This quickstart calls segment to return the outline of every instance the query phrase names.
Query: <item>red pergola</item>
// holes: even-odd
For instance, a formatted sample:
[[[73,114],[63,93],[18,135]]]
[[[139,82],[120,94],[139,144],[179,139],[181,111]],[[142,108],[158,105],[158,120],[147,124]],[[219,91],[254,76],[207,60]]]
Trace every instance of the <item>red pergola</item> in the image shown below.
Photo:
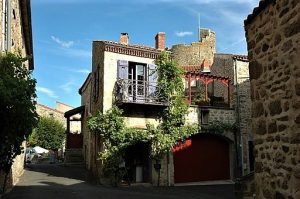
[[[219,81],[223,83],[228,89],[228,104],[230,104],[230,81],[229,77],[226,77],[208,74],[197,71],[189,71],[185,72],[185,79],[188,83],[188,100],[191,105],[192,101],[192,95],[191,82],[195,80],[199,80],[203,82],[205,86],[205,101],[209,100],[208,99],[208,84],[214,81]]]

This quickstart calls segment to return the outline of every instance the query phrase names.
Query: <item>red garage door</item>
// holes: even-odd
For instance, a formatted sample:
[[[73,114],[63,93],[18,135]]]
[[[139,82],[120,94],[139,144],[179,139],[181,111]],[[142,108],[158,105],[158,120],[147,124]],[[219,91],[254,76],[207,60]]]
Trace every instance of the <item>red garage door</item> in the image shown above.
[[[219,180],[225,180],[230,179],[229,144],[226,140],[221,137],[213,135],[207,134],[200,134],[187,140],[182,144],[175,147],[173,151],[174,153],[174,171],[175,183],[194,182],[202,181]]]

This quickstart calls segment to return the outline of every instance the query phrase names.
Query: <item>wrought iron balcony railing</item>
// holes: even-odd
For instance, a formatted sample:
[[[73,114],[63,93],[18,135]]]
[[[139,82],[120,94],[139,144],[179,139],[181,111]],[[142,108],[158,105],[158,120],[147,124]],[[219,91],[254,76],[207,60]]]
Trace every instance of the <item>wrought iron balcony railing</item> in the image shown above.
[[[116,81],[115,97],[116,103],[120,104],[121,103],[133,103],[146,104],[167,105],[169,100],[162,96],[160,89],[156,82],[152,82],[140,80],[120,79]]]

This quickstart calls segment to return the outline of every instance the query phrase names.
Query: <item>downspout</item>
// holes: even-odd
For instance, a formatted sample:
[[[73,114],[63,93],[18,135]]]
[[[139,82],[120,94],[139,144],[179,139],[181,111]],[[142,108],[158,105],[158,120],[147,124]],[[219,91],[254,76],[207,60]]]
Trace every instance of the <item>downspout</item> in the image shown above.
[[[170,151],[167,155],[167,168],[168,182],[168,186],[171,186],[170,177],[171,176],[170,171],[170,153],[171,153]]]
[[[235,77],[234,76],[235,80],[236,96],[236,113],[237,115],[236,120],[238,128],[237,127],[237,132],[239,137],[239,141],[240,155],[239,154],[240,160],[241,177],[242,176],[244,175],[243,162],[243,136],[240,129],[241,128],[240,121],[240,102],[239,89],[237,73],[238,73],[237,68],[237,61],[234,57],[234,67],[235,73],[234,71]]]
[[[9,53],[11,50],[11,40],[12,42],[11,37],[11,14],[12,10],[11,5],[11,0],[7,0],[7,36],[6,45],[6,49]]]
[[[6,20],[7,22],[6,18],[7,20],[6,15],[6,0],[3,0],[2,3],[2,25],[1,38],[2,36],[1,41],[1,51],[5,51],[6,43],[5,45],[6,31]]]

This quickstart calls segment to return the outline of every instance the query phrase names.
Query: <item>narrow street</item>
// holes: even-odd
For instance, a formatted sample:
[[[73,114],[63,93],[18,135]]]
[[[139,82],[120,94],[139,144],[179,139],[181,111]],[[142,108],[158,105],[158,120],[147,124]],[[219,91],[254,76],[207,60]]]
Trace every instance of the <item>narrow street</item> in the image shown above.
[[[55,165],[43,164],[41,165],[30,165],[25,171],[19,182],[10,193],[4,196],[5,199],[65,199],[81,199],[85,198],[92,199],[152,199],[183,199],[181,198],[190,199],[234,199],[233,185],[196,186],[178,187],[141,187],[137,186],[127,187],[121,187],[117,188],[91,184],[86,181],[88,174],[83,168],[76,168],[64,167],[60,165]]]

